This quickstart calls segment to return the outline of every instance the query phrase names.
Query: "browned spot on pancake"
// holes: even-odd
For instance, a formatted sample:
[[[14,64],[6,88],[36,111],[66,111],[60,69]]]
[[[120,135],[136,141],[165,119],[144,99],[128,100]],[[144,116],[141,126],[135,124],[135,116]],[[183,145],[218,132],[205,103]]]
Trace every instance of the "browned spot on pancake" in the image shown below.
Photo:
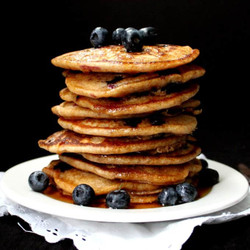
[[[87,72],[93,72],[101,70],[100,69],[100,67],[95,66],[81,65],[80,68],[82,71]]]

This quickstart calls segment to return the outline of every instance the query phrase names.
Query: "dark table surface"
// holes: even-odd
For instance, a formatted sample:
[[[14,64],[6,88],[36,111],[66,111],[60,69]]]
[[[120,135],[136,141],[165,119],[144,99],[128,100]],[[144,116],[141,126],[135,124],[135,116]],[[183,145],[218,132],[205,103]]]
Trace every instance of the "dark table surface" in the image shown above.
[[[246,250],[250,249],[250,216],[248,216],[237,220],[215,225],[204,225],[196,227],[192,235],[183,246],[181,250],[192,250],[196,249],[209,250]],[[68,249],[76,249],[73,244],[72,240],[66,239],[59,242],[51,244],[46,242],[44,238],[35,234],[25,232],[19,227],[17,223],[20,223],[24,228],[28,230],[29,226],[19,218],[14,216],[6,216],[0,218],[0,231],[1,249],[21,250],[26,249],[49,249],[53,250]],[[157,242],[161,245],[165,243]]]

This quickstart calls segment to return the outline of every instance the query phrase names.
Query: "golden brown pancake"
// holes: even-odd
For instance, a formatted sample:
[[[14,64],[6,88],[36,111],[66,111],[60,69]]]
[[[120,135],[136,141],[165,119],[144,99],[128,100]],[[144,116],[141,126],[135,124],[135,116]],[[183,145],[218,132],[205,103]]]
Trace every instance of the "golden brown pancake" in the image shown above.
[[[90,161],[103,164],[129,165],[170,165],[181,164],[189,161],[193,159],[198,156],[201,152],[201,148],[192,144],[187,144],[187,145],[172,152],[164,153],[150,153],[149,151],[137,153],[109,155],[95,154],[91,154],[83,153],[83,157]]]
[[[162,133],[183,134],[191,134],[195,129],[197,125],[197,121],[195,117],[188,115],[181,115],[169,117],[157,114],[151,117],[143,118],[139,118],[120,120],[101,119],[87,118],[79,120],[74,120],[62,118],[62,117],[58,119],[58,123],[65,129],[71,130],[77,133],[84,134],[102,136],[112,137],[133,136],[145,136],[158,134]]]
[[[91,48],[67,53],[52,59],[52,64],[58,67],[65,68],[63,69],[79,70],[83,72],[101,72],[130,73],[153,72],[177,67],[189,63],[199,56],[199,49],[193,49],[188,46],[168,45],[164,45],[144,46],[142,52],[127,53],[125,47],[117,45],[112,45],[99,48]]]
[[[94,112],[106,114],[112,116],[116,116],[146,113],[169,108],[180,105],[194,96],[198,92],[199,88],[198,83],[189,85],[181,91],[168,94],[164,91],[159,91],[147,93],[146,95],[130,95],[130,96],[118,99],[106,99],[108,98],[95,99],[87,97],[82,96],[78,96],[70,91],[66,88],[60,92],[60,96],[64,101],[73,102],[82,107],[91,109]]]
[[[57,188],[63,190],[66,194],[71,194],[76,186],[80,184],[87,184],[91,186],[94,190],[96,195],[102,195],[118,189],[124,189],[132,191],[148,191],[159,190],[159,186],[149,184],[132,182],[126,181],[115,180],[111,180],[95,175],[95,174],[79,170],[74,168],[70,168],[66,167],[66,169],[61,169],[58,165],[61,161],[52,161],[47,167],[43,168],[43,172],[45,172],[52,180],[56,185]]]
[[[52,107],[52,112],[58,116],[63,117],[67,119],[82,119],[87,117],[91,118],[108,119],[120,119],[138,117],[143,117],[151,113],[140,114],[136,114],[120,116],[116,116],[116,117],[105,114],[95,112],[90,109],[81,107],[76,104],[73,102],[64,102],[59,105]],[[164,115],[169,116],[170,116],[182,113],[186,113],[194,115],[197,115],[201,113],[201,109],[197,108],[201,105],[199,100],[190,99],[178,106],[165,110],[163,110]]]
[[[171,150],[173,145],[174,145],[178,142],[185,141],[186,137],[185,135],[180,136],[174,135],[167,135],[165,134],[157,136],[127,137],[105,137],[84,135],[78,134],[72,131],[67,130],[63,130],[55,133],[50,136],[45,140],[39,140],[38,144],[42,148],[51,152],[54,153],[60,154],[68,152],[77,153],[108,154],[121,154],[133,152],[149,150],[154,149],[156,150],[169,147]]]
[[[65,73],[66,78],[65,82],[69,90],[73,93],[83,96],[94,98],[123,97],[129,94],[141,92],[148,91],[153,88],[159,89],[165,86],[170,83],[180,82],[184,83],[190,80],[203,76],[205,72],[204,68],[194,65],[183,65],[174,70],[175,72],[170,71],[140,74],[133,74],[135,75],[127,74],[101,73],[81,73],[69,72]]]
[[[109,119],[116,119],[136,117],[138,116],[137,114],[133,115],[127,115],[114,117],[107,114],[98,113],[88,108],[81,107],[76,104],[73,102],[64,102],[59,105],[53,106],[51,110],[52,110],[53,113],[59,116],[63,117],[67,119],[80,119],[88,117],[90,118]]]
[[[200,101],[195,99],[189,99],[181,104],[181,105],[173,107],[169,109],[163,110],[162,113],[163,115],[168,116],[174,116],[180,114],[185,114],[198,115],[202,113],[202,110],[200,106]]]
[[[116,165],[100,164],[91,162],[75,156],[59,155],[60,160],[77,169],[95,174],[104,178],[113,180],[117,179],[125,181],[131,181],[150,184],[155,185],[171,185],[179,183],[189,176],[189,172],[196,173],[200,171],[201,167],[199,161],[190,161],[183,164],[173,165],[150,166],[146,165]]]

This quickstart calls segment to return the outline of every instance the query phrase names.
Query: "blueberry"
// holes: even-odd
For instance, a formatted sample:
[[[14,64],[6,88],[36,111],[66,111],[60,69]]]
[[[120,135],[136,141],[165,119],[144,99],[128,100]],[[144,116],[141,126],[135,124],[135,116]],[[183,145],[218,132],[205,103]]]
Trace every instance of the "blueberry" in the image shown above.
[[[122,44],[126,49],[127,52],[138,52],[142,51],[143,44],[142,42],[142,38],[139,31],[137,29],[133,28],[126,28],[125,31],[124,35],[122,39]]]
[[[139,31],[143,40],[143,43],[146,45],[151,45],[156,44],[157,36],[158,36],[156,28],[152,27],[146,27],[139,30]]]
[[[106,199],[106,203],[108,207],[115,209],[119,209],[128,208],[130,201],[130,197],[128,193],[124,190],[116,190],[107,194]]]
[[[208,162],[204,159],[200,159],[202,165],[202,169],[207,169],[208,167]]]
[[[154,114],[150,116],[149,115],[149,120],[152,126],[153,125],[161,125],[165,123],[164,116],[159,114]]]
[[[95,193],[92,187],[86,184],[81,184],[77,186],[76,186],[73,191],[72,196],[74,203],[78,205],[89,205],[95,196]]]
[[[127,118],[129,119],[124,119],[125,126],[126,125],[131,127],[135,127],[133,128],[137,127],[138,124],[142,122],[142,119],[140,118]]]
[[[176,191],[180,199],[180,202],[185,202],[183,203],[194,201],[198,194],[197,189],[191,184],[186,182],[184,183],[183,183],[176,185]]]
[[[117,28],[117,29],[113,31],[112,35],[112,39],[115,44],[120,45],[122,44],[122,40],[125,33],[125,29],[123,28]]]
[[[102,27],[96,27],[92,32],[90,36],[90,41],[94,48],[96,48],[104,46],[108,44],[108,30]]]
[[[158,198],[158,202],[163,206],[171,205],[175,205],[178,199],[178,196],[176,191],[174,187],[169,187],[165,188],[159,193]]]
[[[219,182],[219,174],[216,170],[208,168],[204,169],[202,169],[199,174],[199,185],[202,187],[210,187],[214,185]]]
[[[123,79],[123,77],[118,75],[116,76],[111,80],[105,82],[109,85],[110,84],[114,84]]]
[[[37,192],[41,192],[45,190],[48,187],[49,183],[49,178],[46,173],[45,173],[41,171],[36,171],[32,173],[31,173],[28,179],[29,186],[33,189],[31,190],[33,190]]]

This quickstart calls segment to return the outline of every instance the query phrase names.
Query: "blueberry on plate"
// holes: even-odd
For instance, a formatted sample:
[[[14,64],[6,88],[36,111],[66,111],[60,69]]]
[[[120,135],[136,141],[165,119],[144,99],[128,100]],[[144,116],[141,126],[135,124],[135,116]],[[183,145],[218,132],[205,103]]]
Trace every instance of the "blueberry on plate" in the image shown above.
[[[81,184],[77,186],[73,189],[72,198],[75,204],[80,205],[81,205],[85,206],[90,204],[94,198],[95,197],[95,193],[92,187],[86,184]]]
[[[145,28],[141,28],[139,31],[143,40],[143,44],[147,45],[151,45],[156,44],[157,40],[158,33],[157,32],[156,28],[152,27],[143,27]]]
[[[94,48],[98,48],[104,46],[108,44],[108,30],[102,27],[96,27],[91,33],[90,37],[90,41],[92,45]]]
[[[127,52],[138,52],[142,51],[143,44],[142,42],[142,38],[139,31],[137,29],[133,28],[130,27],[130,28],[125,29],[125,32],[122,38],[122,44],[126,49]]]
[[[202,168],[203,170],[208,168],[208,162],[204,159],[200,159],[202,166]]]
[[[204,187],[211,187],[219,182],[219,174],[216,170],[209,168],[205,168],[207,169],[202,169],[199,174],[199,186]]]
[[[158,198],[158,203],[159,203],[163,206],[172,206],[176,204],[178,199],[178,196],[176,191],[174,187],[168,187],[166,188],[165,188],[159,193]]]
[[[41,192],[45,190],[48,187],[49,183],[49,178],[46,173],[45,173],[41,171],[36,171],[32,173],[31,173],[28,179],[29,187],[30,185],[31,189],[37,192]]]
[[[186,182],[184,183],[183,183],[176,185],[176,191],[180,199],[180,202],[186,203],[195,200],[198,194],[197,189],[191,184]]]
[[[124,190],[116,190],[107,194],[106,199],[106,205],[110,208],[117,209],[121,209],[128,208],[128,207],[130,203],[130,195]]]
[[[122,44],[122,40],[125,33],[125,29],[123,28],[117,28],[117,29],[113,31],[112,35],[112,39],[115,44],[120,45]]]

